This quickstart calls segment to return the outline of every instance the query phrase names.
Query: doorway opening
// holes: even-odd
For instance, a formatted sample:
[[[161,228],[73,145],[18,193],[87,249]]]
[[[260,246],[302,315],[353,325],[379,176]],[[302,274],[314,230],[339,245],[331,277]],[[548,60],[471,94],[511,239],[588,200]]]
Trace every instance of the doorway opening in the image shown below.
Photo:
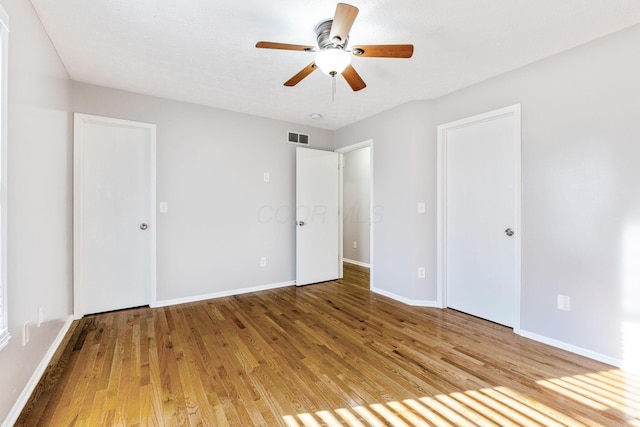
[[[348,282],[369,289],[372,283],[373,238],[372,218],[373,204],[373,141],[369,140],[364,142],[352,145],[336,150],[340,155],[340,192],[342,220],[340,225],[341,257],[341,277],[345,278]]]

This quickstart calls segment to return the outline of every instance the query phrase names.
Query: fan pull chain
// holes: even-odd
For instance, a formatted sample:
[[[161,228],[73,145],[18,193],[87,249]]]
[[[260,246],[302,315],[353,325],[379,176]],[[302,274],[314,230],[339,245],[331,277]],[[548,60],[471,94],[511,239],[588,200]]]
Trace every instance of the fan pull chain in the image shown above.
[[[332,102],[336,101],[335,100],[336,88],[336,81],[335,74],[332,78]]]

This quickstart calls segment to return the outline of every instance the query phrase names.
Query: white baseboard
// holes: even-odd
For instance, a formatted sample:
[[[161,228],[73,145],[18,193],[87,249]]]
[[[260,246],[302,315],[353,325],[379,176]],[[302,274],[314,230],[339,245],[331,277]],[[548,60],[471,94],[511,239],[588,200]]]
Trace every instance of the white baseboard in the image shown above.
[[[149,306],[155,308],[201,301],[211,299],[236,295],[260,291],[280,288],[295,285],[295,281],[287,281],[289,282],[284,282],[259,286],[232,290],[194,296],[157,301]]]
[[[390,298],[408,305],[419,307],[438,308],[442,308],[440,304],[436,301],[424,300],[414,300],[403,297],[384,290],[378,288],[372,287],[371,291]]]
[[[601,362],[617,367],[623,368],[624,365],[623,361],[618,359],[595,352],[557,340],[541,335],[521,329],[520,334],[521,336],[564,350]]]
[[[7,417],[3,422],[2,427],[6,427],[13,426],[17,420],[32,394],[38,384],[55,353],[62,342],[70,327],[73,321],[73,316],[68,316],[64,324],[53,342],[28,381],[12,408]]]
[[[343,258],[343,262],[344,262],[360,266],[362,267],[371,268],[371,265],[369,264],[354,260],[349,259],[347,258]]]

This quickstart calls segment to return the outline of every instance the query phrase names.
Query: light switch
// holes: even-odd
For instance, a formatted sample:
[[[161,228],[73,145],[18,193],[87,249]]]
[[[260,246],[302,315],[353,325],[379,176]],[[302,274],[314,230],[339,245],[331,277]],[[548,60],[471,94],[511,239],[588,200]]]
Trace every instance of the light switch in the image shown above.
[[[159,205],[159,212],[162,213],[168,213],[168,202],[160,202]]]
[[[421,214],[425,213],[426,211],[426,206],[425,202],[419,202],[417,206],[417,212]]]

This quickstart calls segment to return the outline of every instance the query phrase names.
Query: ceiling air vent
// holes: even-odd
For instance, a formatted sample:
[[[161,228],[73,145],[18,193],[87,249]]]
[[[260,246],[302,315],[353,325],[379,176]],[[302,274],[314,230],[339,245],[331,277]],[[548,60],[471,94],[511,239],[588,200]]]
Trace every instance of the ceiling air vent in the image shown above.
[[[307,145],[309,144],[309,136],[308,134],[304,134],[292,132],[288,132],[288,142],[296,144],[300,144]]]

